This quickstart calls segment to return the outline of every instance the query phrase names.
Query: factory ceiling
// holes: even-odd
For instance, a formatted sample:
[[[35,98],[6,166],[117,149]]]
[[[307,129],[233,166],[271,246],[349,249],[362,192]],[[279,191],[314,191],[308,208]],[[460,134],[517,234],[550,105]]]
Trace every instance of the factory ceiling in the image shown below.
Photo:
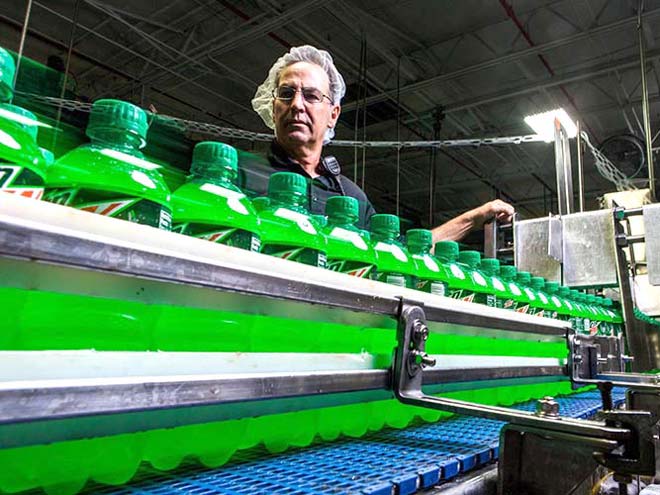
[[[275,59],[294,46],[308,43],[330,51],[349,86],[336,138],[344,140],[416,141],[530,135],[524,116],[562,106],[580,124],[595,146],[604,145],[612,161],[627,174],[642,179],[640,143],[644,140],[638,14],[641,7],[652,135],[656,137],[660,104],[660,49],[655,34],[660,23],[660,1],[594,0],[373,0],[240,1],[230,0],[5,0],[0,3],[0,45],[18,52],[27,6],[31,5],[23,55],[67,72],[73,97],[88,102],[104,96],[126,99],[166,115],[258,132],[269,132],[252,109],[249,101]],[[515,204],[522,215],[529,218],[557,211],[553,144],[524,143],[437,149],[421,148],[331,149],[343,165],[344,173],[362,183],[379,212],[399,212],[413,221],[427,226],[498,196]],[[598,196],[615,188],[599,174],[588,151],[584,161],[587,204],[595,208]],[[262,150],[266,144],[237,140],[238,148]],[[189,135],[199,140],[210,136]]]

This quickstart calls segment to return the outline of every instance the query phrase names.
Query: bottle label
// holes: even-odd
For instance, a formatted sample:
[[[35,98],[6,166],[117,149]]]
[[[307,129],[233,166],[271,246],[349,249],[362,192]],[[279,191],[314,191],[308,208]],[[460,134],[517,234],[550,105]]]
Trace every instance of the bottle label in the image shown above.
[[[595,321],[591,320],[589,325],[588,332],[589,335],[597,335],[599,332],[599,326],[601,322],[599,321]]]
[[[486,305],[490,307],[501,307],[501,306],[498,299],[494,295],[488,294],[486,296]]]
[[[473,302],[479,304],[489,305],[487,299],[487,295],[482,293],[475,293],[468,290],[460,289],[449,289],[449,297],[460,300],[468,302]]]
[[[389,284],[401,287],[410,287],[406,276],[401,274],[394,273],[388,272],[374,272],[373,276],[375,280]]]
[[[413,258],[424,263],[425,267],[429,270],[438,273],[441,271],[438,265],[432,257],[428,255],[413,255]]]
[[[542,303],[544,304],[548,304],[548,300],[543,293],[539,293],[539,297]]]
[[[504,309],[515,310],[516,310],[518,304],[515,300],[511,299],[506,299],[504,300],[503,301],[502,306]]]
[[[422,291],[436,295],[445,296],[447,292],[446,284],[440,281],[428,280],[416,279],[416,289]]]
[[[44,193],[44,180],[37,174],[33,171],[27,168],[21,166],[8,163],[0,163],[0,190],[25,197],[35,199],[41,199]]]
[[[331,270],[343,273],[360,278],[370,278],[374,265],[365,265],[364,263],[355,261],[334,259],[335,260],[328,260],[327,264],[327,268]]]
[[[553,304],[557,307],[561,307],[562,305],[560,300],[556,296],[552,296],[551,301],[552,299]]]
[[[527,314],[529,311],[530,306],[527,304],[516,307],[515,310],[517,312]]]
[[[262,253],[293,261],[322,268],[326,268],[327,261],[325,252],[305,247],[296,247],[273,244],[262,245]]]
[[[118,198],[76,188],[55,188],[46,191],[44,199],[54,203],[73,207],[77,209],[154,227],[166,230],[171,230],[171,213],[169,209],[155,202],[137,197],[128,197]]]
[[[375,250],[387,252],[391,254],[398,260],[402,262],[407,262],[408,258],[404,252],[400,247],[395,244],[386,243],[378,241],[374,247]]]
[[[173,224],[172,231],[213,242],[218,243],[251,251],[258,252],[260,247],[260,238],[255,234],[241,229],[233,228],[218,229],[208,225],[191,223]]]
[[[357,232],[338,227],[336,227],[331,230],[330,235],[332,237],[347,241],[353,244],[353,246],[361,250],[368,251],[368,246],[362,236]]]

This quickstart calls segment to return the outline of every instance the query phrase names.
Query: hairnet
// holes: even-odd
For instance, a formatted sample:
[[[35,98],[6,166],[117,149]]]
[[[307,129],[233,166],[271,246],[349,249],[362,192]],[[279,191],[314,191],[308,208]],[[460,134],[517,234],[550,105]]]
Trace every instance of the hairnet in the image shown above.
[[[323,68],[329,78],[330,94],[333,104],[338,105],[345,94],[346,90],[345,82],[333,63],[333,59],[327,51],[318,49],[309,45],[292,47],[289,52],[278,59],[270,69],[267,77],[258,88],[252,101],[253,108],[269,128],[275,129],[272,112],[273,102],[273,92],[276,88],[281,71],[286,67],[298,62],[307,62],[315,64]],[[329,142],[334,136],[334,129],[329,128],[326,132],[324,142]]]

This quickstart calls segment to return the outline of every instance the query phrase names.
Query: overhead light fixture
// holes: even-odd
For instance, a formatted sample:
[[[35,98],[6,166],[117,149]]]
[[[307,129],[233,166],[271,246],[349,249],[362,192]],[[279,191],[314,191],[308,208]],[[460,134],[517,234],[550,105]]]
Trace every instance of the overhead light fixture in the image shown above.
[[[558,119],[566,131],[569,138],[574,138],[577,134],[577,127],[574,121],[571,119],[563,108],[560,108],[524,117],[525,123],[531,127],[534,132],[546,142],[553,142],[555,134],[555,119]]]

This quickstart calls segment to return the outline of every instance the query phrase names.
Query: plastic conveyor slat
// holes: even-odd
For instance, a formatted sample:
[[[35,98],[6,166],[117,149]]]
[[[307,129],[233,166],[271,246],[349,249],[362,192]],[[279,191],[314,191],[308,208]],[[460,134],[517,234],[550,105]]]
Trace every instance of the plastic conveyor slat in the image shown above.
[[[315,444],[309,447],[293,449],[281,454],[271,454],[263,449],[240,450],[227,465],[214,469],[205,468],[192,461],[187,462],[175,470],[163,472],[144,465],[131,483],[120,487],[113,487],[94,484],[89,486],[86,493],[140,495],[188,494],[207,495],[280,494],[285,495],[336,494],[407,495],[449,479],[498,458],[499,449],[499,432],[504,423],[492,420],[457,416],[434,423],[426,423],[402,429],[386,429],[355,439],[345,438],[332,442]],[[592,417],[599,409],[601,404],[598,390],[558,398],[562,415],[578,418]],[[613,402],[620,405],[624,400],[625,389],[616,387],[613,391]],[[512,407],[528,410],[535,408],[534,400]]]

